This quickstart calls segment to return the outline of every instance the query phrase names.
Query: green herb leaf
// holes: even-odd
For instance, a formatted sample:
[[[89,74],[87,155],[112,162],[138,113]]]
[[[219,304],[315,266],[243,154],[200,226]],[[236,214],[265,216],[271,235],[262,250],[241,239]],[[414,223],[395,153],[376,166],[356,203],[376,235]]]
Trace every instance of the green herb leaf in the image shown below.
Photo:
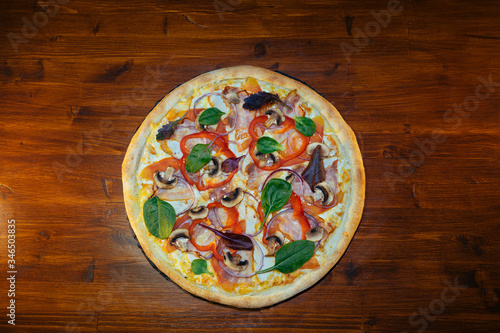
[[[265,154],[269,154],[278,150],[282,151],[285,148],[274,139],[270,137],[264,136],[257,140],[257,150],[262,153]]]
[[[210,150],[209,144],[196,144],[192,149],[186,160],[186,172],[193,173],[198,171],[202,168],[209,163],[212,158]]]
[[[316,126],[313,120],[307,117],[294,117],[295,122],[295,126],[297,130],[298,131],[305,136],[309,137],[313,135],[316,131]]]
[[[179,122],[182,118],[179,119],[174,121],[171,121],[167,123],[168,124],[162,126],[158,131],[156,136],[156,140],[160,141],[165,139],[169,139],[174,133],[177,127]]]
[[[261,198],[261,202],[265,217],[260,226],[262,228],[271,212],[275,212],[281,209],[288,201],[292,193],[292,185],[286,181],[281,179],[274,178],[268,181],[265,186],[263,190]]]
[[[191,263],[191,268],[192,270],[195,275],[198,275],[206,273],[206,274],[213,275],[213,273],[207,270],[207,263],[205,260],[201,259],[194,259]]]
[[[199,123],[202,125],[214,125],[218,123],[222,115],[226,114],[214,106],[203,111],[202,112],[199,116]]]
[[[167,202],[163,201],[156,196],[154,196],[146,201],[143,207],[143,216],[147,230],[154,236],[160,239],[167,239],[170,235],[176,220],[176,213],[173,207]]]
[[[280,272],[285,274],[294,272],[301,267],[308,261],[312,258],[315,250],[315,243],[311,241],[307,240],[296,240],[298,241],[293,241],[285,245],[278,249],[275,256],[275,265],[266,269],[256,272],[257,274],[262,273],[268,272],[272,270],[277,270]]]

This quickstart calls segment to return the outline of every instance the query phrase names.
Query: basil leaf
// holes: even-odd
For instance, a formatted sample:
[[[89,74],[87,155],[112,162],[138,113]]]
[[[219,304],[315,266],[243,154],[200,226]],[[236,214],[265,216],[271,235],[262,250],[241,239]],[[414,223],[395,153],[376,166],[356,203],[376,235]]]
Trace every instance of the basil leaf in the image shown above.
[[[302,134],[307,137],[313,136],[316,131],[316,126],[313,120],[307,117],[294,117],[295,125],[296,129]]]
[[[218,123],[222,115],[226,114],[214,106],[203,111],[199,116],[199,120],[198,120],[201,125],[213,125]]]
[[[277,270],[280,272],[285,274],[294,272],[301,267],[308,261],[312,258],[315,250],[315,243],[311,241],[307,240],[297,240],[286,244],[278,249],[275,256],[275,265],[266,269],[255,272],[258,273],[263,273],[268,272],[272,270]]]
[[[206,273],[206,274],[213,275],[213,273],[207,270],[207,263],[205,260],[201,259],[194,259],[191,263],[191,269],[195,275],[198,275]]]
[[[210,150],[209,144],[196,144],[192,149],[186,160],[186,172],[193,173],[198,171],[202,168],[209,163],[212,158]]]
[[[181,119],[179,119],[175,121],[171,121],[161,127],[158,131],[156,136],[156,140],[159,141],[166,139],[169,139],[174,133],[177,127],[180,120]]]
[[[269,154],[278,150],[282,151],[285,148],[274,139],[270,137],[264,136],[257,140],[257,150],[262,153],[265,154]]]
[[[170,235],[176,220],[176,213],[173,207],[167,202],[163,201],[156,196],[154,196],[146,201],[143,207],[143,216],[147,230],[154,236],[160,239],[167,239]]]
[[[267,182],[262,192],[261,201],[262,207],[264,211],[265,216],[260,226],[262,228],[271,212],[275,212],[281,209],[288,201],[292,193],[292,185],[286,181],[281,179],[273,178]]]

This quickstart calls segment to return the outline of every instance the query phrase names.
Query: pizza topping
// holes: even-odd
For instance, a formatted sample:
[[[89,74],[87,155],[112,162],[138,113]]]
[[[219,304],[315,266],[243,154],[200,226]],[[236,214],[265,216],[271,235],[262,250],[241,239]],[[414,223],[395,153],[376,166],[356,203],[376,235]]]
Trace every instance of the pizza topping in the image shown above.
[[[170,235],[176,220],[176,213],[172,205],[167,202],[160,200],[156,195],[146,201],[143,207],[143,216],[147,230],[155,237],[162,239],[167,239]]]
[[[291,184],[281,179],[270,179],[266,184],[262,192],[261,199],[262,208],[263,208],[264,217],[262,222],[260,228],[265,224],[270,213],[273,212],[279,211],[288,201],[293,192]]]
[[[251,251],[253,248],[253,244],[251,238],[245,235],[235,233],[226,231],[220,231],[210,227],[204,224],[199,225],[211,231],[215,234],[220,237],[226,246],[234,250],[246,250]]]
[[[190,239],[189,231],[186,229],[176,229],[171,233],[169,238],[168,240],[169,244],[174,246],[182,252],[186,252],[187,250],[187,244]]]
[[[229,173],[237,169],[239,165],[241,159],[243,159],[246,155],[235,158],[237,157],[231,157],[226,159],[222,162],[221,167],[222,171],[226,173]]]
[[[153,178],[154,182],[154,183],[158,188],[163,189],[171,189],[175,187],[178,181],[177,177],[173,176],[173,174],[175,170],[173,167],[168,167],[162,177],[162,172],[160,171],[156,171]]]
[[[255,155],[258,161],[257,165],[262,168],[272,166],[278,163],[279,159],[279,156],[277,152],[268,153],[257,152]]]
[[[323,206],[326,206],[332,203],[334,198],[335,198],[335,194],[333,191],[332,187],[326,182],[322,182],[317,184],[314,188],[314,193],[311,197],[313,201],[313,202],[318,201],[320,201]]]
[[[257,140],[257,150],[261,153],[266,154],[270,154],[276,151],[283,151],[284,147],[278,143],[275,139],[272,138],[267,136],[263,136]]]
[[[169,139],[173,134],[178,126],[178,123],[183,119],[181,118],[174,121],[171,121],[166,124],[159,129],[156,136],[156,140],[160,141],[165,139]]]
[[[220,187],[231,181],[238,169],[235,169],[223,177],[219,177],[211,181],[203,182],[201,177],[198,175],[193,175],[191,174],[197,172],[210,162],[212,161],[212,156],[211,152],[213,149],[215,156],[223,156],[226,158],[234,158],[235,156],[233,152],[228,148],[228,144],[224,136],[216,133],[208,132],[202,132],[189,135],[183,138],[180,143],[180,149],[183,154],[183,156],[180,161],[180,170],[187,182],[197,187],[199,191],[204,191],[213,188]],[[212,140],[207,144],[197,144],[189,151],[188,146],[192,141],[199,142],[201,140]],[[219,159],[218,163],[221,164]]]
[[[197,120],[200,125],[214,125],[218,123],[222,115],[226,114],[214,106],[206,109],[198,115]]]
[[[249,153],[255,163],[260,169],[267,170],[274,170],[278,168],[289,161],[293,164],[295,164],[294,159],[302,154],[306,149],[310,141],[310,138],[303,135],[295,130],[293,121],[290,117],[285,117],[285,122],[280,125],[278,129],[273,129],[272,134],[277,135],[275,136],[284,143],[292,134],[296,133],[296,140],[294,140],[295,149],[281,149],[279,156],[276,153],[276,162],[270,165],[262,158],[258,160],[257,153],[261,150],[257,149],[257,142],[262,139],[263,133],[267,130],[264,124],[268,120],[267,116],[258,116],[250,124],[248,131],[252,140],[250,143]],[[281,144],[277,144],[283,148]],[[303,162],[301,159],[299,162]]]
[[[295,124],[295,128],[302,134],[307,137],[309,137],[313,136],[316,131],[316,126],[313,120],[307,117],[294,117]]]
[[[243,271],[247,268],[249,263],[248,260],[243,260],[239,254],[232,255],[230,251],[228,251],[224,253],[224,264],[229,268],[235,271]]]
[[[230,208],[235,206],[241,202],[244,196],[244,192],[241,188],[237,188],[231,192],[228,193],[223,195],[221,199],[221,203],[226,207]]]
[[[318,226],[318,227],[311,228],[306,234],[306,239],[314,242],[318,242],[319,241],[323,238],[325,231],[323,228]]]
[[[306,234],[311,228],[310,224],[305,214],[303,209],[302,202],[299,196],[293,192],[292,193],[290,199],[291,205],[292,203],[293,213],[293,217],[298,220],[302,230],[302,235],[301,239],[305,239],[306,238]]]
[[[205,206],[197,206],[199,207],[192,208],[188,213],[192,220],[200,219],[203,219],[207,217],[209,212],[208,208]]]
[[[239,104],[241,100],[240,99],[237,93],[238,92],[230,91],[225,95],[228,102],[234,104]]]
[[[280,110],[276,109],[268,109],[265,114],[269,117],[268,118],[265,123],[264,123],[266,127],[270,127],[272,124],[276,124],[278,126],[282,124],[285,120],[286,119],[284,115]]]
[[[210,151],[210,144],[196,144],[191,151],[187,157],[186,162],[186,171],[190,173],[194,173],[198,171],[211,161],[212,157]]]
[[[322,148],[318,145],[313,151],[311,158],[308,165],[304,170],[302,174],[303,179],[308,183],[312,191],[315,191],[314,187],[319,183],[324,181],[326,176],[325,171],[322,154]]]
[[[244,99],[244,103],[243,108],[252,111],[260,109],[265,106],[272,103],[277,102],[286,107],[290,108],[279,98],[278,94],[274,94],[267,92],[261,91],[257,93],[252,94],[248,97]]]
[[[276,252],[283,244],[284,237],[282,233],[278,231],[277,230],[274,234],[266,238],[267,242],[266,246],[267,252],[266,256],[274,256]]]
[[[209,171],[208,174],[212,178],[220,176],[222,172],[221,167],[222,159],[218,156],[214,156],[216,157],[212,157],[211,161],[208,163],[206,169]]]
[[[256,272],[257,274],[262,273],[268,272],[272,270],[277,270],[282,273],[286,274],[291,273],[302,267],[305,263],[311,259],[314,253],[315,249],[315,243],[311,241],[307,240],[297,240],[284,245],[277,250],[275,257],[275,265],[262,270]]]
[[[306,150],[307,154],[311,156],[316,148],[319,146],[320,147],[321,157],[323,157],[323,158],[328,156],[330,151],[329,150],[328,146],[325,145],[325,144],[317,142],[314,142],[308,145]]]
[[[194,259],[191,263],[191,268],[192,272],[196,275],[205,274],[213,275],[213,273],[207,270],[207,264],[206,260],[202,259]]]

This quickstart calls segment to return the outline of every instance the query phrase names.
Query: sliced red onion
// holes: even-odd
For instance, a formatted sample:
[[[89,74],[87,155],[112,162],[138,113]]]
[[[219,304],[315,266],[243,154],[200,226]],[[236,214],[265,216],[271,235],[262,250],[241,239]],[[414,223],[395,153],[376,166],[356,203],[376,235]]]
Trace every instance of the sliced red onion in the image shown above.
[[[197,99],[196,100],[194,103],[193,108],[193,110],[195,118],[196,118],[197,114],[196,111],[196,107],[199,102],[204,98],[208,96],[222,96],[222,94],[217,92],[211,92],[204,94]]]
[[[271,179],[272,175],[278,172],[282,172],[285,171],[289,172],[293,174],[301,180],[301,184],[303,185],[304,184],[304,180],[300,174],[295,171],[291,169],[285,168],[280,168],[270,173],[268,176],[265,180],[260,189],[260,191],[262,191],[267,182]]]
[[[210,209],[208,214],[208,218],[213,225],[217,228],[222,228],[220,222],[216,213],[214,210],[215,209]]]

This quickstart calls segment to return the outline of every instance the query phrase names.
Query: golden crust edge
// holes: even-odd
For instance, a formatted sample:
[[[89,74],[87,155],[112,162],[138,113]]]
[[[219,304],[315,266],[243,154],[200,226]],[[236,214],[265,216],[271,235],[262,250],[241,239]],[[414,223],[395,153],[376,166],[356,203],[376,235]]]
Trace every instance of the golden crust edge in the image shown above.
[[[173,281],[188,292],[214,302],[242,308],[260,308],[272,305],[292,297],[317,283],[340,259],[345,252],[352,239],[361,219],[364,204],[365,190],[365,174],[360,151],[354,133],[335,107],[316,92],[304,84],[278,73],[262,68],[244,65],[219,69],[199,75],[176,88],[161,100],[150,112],[132,138],[126,153],[122,167],[122,178],[125,204],[130,223],[145,253],[152,262]],[[328,260],[328,264],[300,276],[290,285],[275,287],[266,290],[260,295],[232,295],[228,293],[215,293],[190,282],[179,273],[171,268],[152,253],[151,245],[157,246],[149,238],[141,220],[133,199],[135,176],[137,172],[138,160],[142,155],[145,143],[149,135],[149,128],[151,123],[155,123],[164,118],[167,111],[175,105],[180,98],[198,87],[220,79],[235,78],[245,78],[249,76],[280,86],[291,89],[297,89],[300,95],[320,107],[321,113],[335,129],[337,137],[342,145],[343,153],[348,157],[350,164],[350,202],[345,206],[343,214],[348,216],[347,221],[342,220],[342,235],[334,251]]]

